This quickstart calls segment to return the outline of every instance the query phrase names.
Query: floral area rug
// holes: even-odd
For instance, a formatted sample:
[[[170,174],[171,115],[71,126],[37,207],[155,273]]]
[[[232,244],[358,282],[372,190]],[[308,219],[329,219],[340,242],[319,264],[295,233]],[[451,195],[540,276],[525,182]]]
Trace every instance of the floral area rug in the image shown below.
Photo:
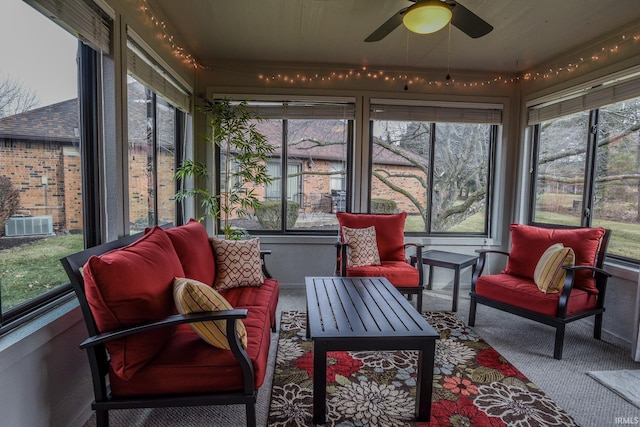
[[[577,425],[572,418],[471,329],[449,312],[424,313],[425,318],[441,335],[436,345],[431,420],[428,424],[415,422],[415,393],[418,353],[414,351],[329,352],[327,359],[327,425],[344,427],[385,426],[570,426]],[[312,426],[313,396],[313,343],[305,338],[305,312],[284,312],[282,315],[268,422],[268,426]]]

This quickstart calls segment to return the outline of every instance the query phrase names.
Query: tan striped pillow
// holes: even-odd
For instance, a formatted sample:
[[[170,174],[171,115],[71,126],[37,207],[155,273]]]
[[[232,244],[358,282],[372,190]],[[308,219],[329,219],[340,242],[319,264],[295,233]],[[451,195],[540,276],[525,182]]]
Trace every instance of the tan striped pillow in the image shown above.
[[[232,310],[233,308],[226,299],[210,286],[198,281],[186,278],[174,278],[173,289],[174,301],[177,309],[180,314],[187,314],[208,311]],[[199,337],[209,344],[213,346],[229,350],[230,346],[226,334],[226,320],[211,321],[190,323],[189,325]],[[238,318],[236,325],[237,334],[244,348],[247,348],[247,333],[243,322]]]
[[[557,293],[563,286],[566,276],[566,272],[562,266],[573,266],[575,257],[573,249],[568,247],[564,247],[560,242],[547,248],[540,258],[536,266],[534,273],[534,281],[540,290],[545,293]]]

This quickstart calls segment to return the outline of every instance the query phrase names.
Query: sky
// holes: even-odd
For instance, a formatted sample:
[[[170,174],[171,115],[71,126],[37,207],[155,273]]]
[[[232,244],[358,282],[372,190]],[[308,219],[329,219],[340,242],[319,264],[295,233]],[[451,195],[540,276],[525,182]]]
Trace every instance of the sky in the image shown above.
[[[21,0],[0,0],[0,81],[4,81],[7,77],[20,82],[24,87],[34,90],[40,101],[38,106],[43,106],[77,97],[77,70],[76,65],[77,39],[52,21]]]

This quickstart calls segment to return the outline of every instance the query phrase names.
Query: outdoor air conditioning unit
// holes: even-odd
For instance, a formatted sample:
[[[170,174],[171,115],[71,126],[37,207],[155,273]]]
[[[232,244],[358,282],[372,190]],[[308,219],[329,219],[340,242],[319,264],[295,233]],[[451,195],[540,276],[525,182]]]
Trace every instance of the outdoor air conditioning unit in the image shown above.
[[[9,218],[5,224],[5,236],[10,237],[41,235],[49,235],[53,234],[53,224],[51,215],[44,215],[42,216],[16,217]]]

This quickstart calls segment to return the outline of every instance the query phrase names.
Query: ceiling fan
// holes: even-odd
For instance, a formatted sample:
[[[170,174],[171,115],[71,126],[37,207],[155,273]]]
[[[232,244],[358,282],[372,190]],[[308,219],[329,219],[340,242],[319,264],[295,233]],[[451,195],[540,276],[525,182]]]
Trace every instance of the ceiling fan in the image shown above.
[[[419,8],[426,12],[426,7],[431,7],[435,10],[439,10],[438,14],[442,15],[442,10],[446,15],[441,26],[435,30],[426,31],[420,33],[434,32],[448,24],[450,19],[452,24],[472,38],[478,38],[484,36],[494,29],[492,26],[455,0],[408,0],[413,2],[414,4],[400,10],[385,22],[369,36],[365,40],[365,42],[373,42],[381,40],[403,23],[409,28],[408,22],[405,20],[405,16],[412,15],[418,15]],[[446,13],[446,8],[450,11]]]

